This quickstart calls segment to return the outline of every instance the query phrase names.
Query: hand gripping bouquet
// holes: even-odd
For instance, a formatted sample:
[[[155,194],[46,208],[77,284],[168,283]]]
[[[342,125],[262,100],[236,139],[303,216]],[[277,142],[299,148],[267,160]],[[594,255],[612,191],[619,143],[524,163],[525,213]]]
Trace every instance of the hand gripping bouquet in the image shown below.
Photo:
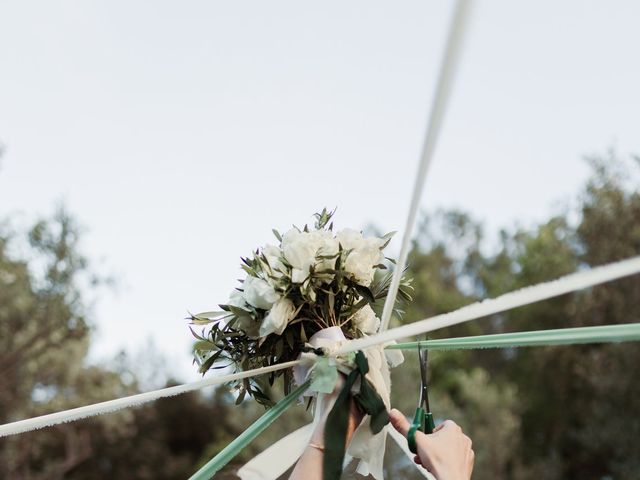
[[[299,359],[304,360],[301,368],[281,370],[232,384],[238,393],[238,404],[248,394],[265,406],[273,405],[269,393],[277,377],[282,376],[284,393],[288,395],[294,383],[312,379],[309,395],[330,393],[335,386],[340,372],[346,375],[343,400],[348,402],[350,392],[367,415],[366,422],[374,435],[388,422],[387,412],[389,392],[388,363],[397,364],[401,359],[387,361],[382,350],[359,352],[341,357],[332,356],[331,351],[345,341],[377,333],[380,322],[376,312],[380,311],[391,281],[385,262],[394,263],[382,254],[391,239],[392,233],[379,237],[365,237],[361,232],[351,229],[333,230],[332,213],[325,209],[315,215],[314,227],[293,228],[282,235],[273,229],[277,243],[258,248],[251,257],[242,258],[242,268],[246,274],[225,304],[219,305],[220,311],[198,313],[189,317],[193,326],[203,326],[200,333],[191,329],[197,340],[194,346],[195,361],[203,374],[210,369],[233,367],[237,370],[247,370]],[[325,468],[342,468],[341,452],[327,451],[325,455]],[[409,280],[403,279],[399,291],[399,299],[410,300],[411,287]],[[332,434],[331,416],[339,409],[348,408],[349,404],[339,406],[340,395],[327,423],[327,436]],[[375,474],[366,464],[363,469]]]

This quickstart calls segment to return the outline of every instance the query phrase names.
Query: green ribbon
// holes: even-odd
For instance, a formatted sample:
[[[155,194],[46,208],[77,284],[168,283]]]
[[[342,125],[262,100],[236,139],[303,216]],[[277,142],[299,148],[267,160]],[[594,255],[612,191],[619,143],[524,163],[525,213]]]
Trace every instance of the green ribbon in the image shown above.
[[[340,480],[346,448],[346,439],[350,409],[351,390],[356,382],[360,378],[360,391],[352,397],[363,412],[371,416],[370,427],[374,434],[378,434],[389,421],[389,415],[382,399],[373,386],[365,376],[369,369],[368,361],[362,351],[358,351],[355,356],[355,369],[349,373],[332,409],[327,418],[325,429],[325,451],[323,461],[323,480]]]
[[[636,341],[640,340],[640,323],[574,328],[463,337],[413,342],[390,345],[385,348],[403,350],[416,349],[420,344],[432,350],[472,349],[483,348],[513,348],[517,347]],[[328,417],[325,432],[324,480],[336,480],[340,478],[346,447],[346,435],[350,410],[350,391],[358,378],[362,378],[360,392],[353,397],[362,410],[371,415],[371,430],[377,434],[388,422],[388,414],[382,400],[365,376],[369,369],[367,360],[362,352],[358,351],[355,357],[356,368],[347,377],[344,387]],[[279,402],[191,477],[191,480],[208,480],[238,454],[241,450],[280,416],[308,387],[311,381],[307,382]]]
[[[402,350],[417,349],[419,344],[431,350],[472,349],[489,348],[509,348],[533,346],[567,345],[576,344],[620,342],[635,341],[640,340],[640,323],[612,325],[523,332],[463,337],[412,342],[390,345],[385,348]]]
[[[305,392],[312,381],[309,380],[285,397],[272,407],[246,430],[229,444],[190,478],[190,480],[209,480],[244,448],[278,418],[293,403]]]

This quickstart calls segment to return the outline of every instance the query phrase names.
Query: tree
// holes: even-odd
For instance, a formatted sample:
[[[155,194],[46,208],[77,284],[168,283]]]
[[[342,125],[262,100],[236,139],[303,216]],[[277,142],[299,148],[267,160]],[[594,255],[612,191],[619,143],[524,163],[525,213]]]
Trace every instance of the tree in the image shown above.
[[[87,364],[86,357],[91,338],[90,313],[86,306],[87,293],[97,284],[86,260],[79,252],[78,228],[70,215],[60,208],[51,220],[40,221],[29,231],[27,243],[18,234],[0,233],[0,422],[12,421],[128,395],[139,392],[135,367],[128,367],[126,359],[109,367]],[[148,406],[9,437],[0,441],[0,477],[10,479],[61,479],[144,478],[162,479],[185,478],[193,472],[206,445],[212,442],[228,442],[239,433],[238,427],[228,421],[229,398],[221,391],[211,399],[194,393],[181,396],[180,401],[165,399]]]
[[[640,365],[640,350],[636,344],[607,344],[564,347],[528,348],[524,349],[434,353],[433,377],[436,394],[432,403],[436,413],[456,413],[473,437],[488,440],[474,443],[479,459],[486,459],[477,466],[478,478],[633,478],[640,468],[636,445],[640,423],[628,420],[640,414],[640,387],[634,378],[632,365]],[[407,308],[406,320],[411,321],[455,308],[476,299],[495,296],[515,289],[556,278],[586,266],[595,266],[640,254],[640,195],[629,179],[633,177],[630,167],[610,151],[606,156],[590,158],[594,173],[579,198],[577,210],[554,217],[535,228],[502,231],[500,247],[494,253],[486,253],[480,226],[462,212],[442,212],[424,222],[411,257],[411,272],[416,279],[416,301]],[[456,327],[434,332],[434,337],[624,323],[640,320],[640,280],[635,276]],[[472,378],[490,379],[483,387],[463,389],[459,376]],[[503,418],[502,424],[488,425],[481,420]],[[476,416],[469,414],[475,411],[484,412]],[[417,372],[408,376],[417,379]]]
[[[433,352],[430,356],[431,402],[436,418],[454,417],[474,439],[477,478],[531,479],[594,478],[633,479],[640,469],[636,443],[640,435],[640,386],[633,377],[640,360],[638,344],[607,344],[582,346]],[[139,392],[139,373],[128,359],[105,366],[87,364],[86,353],[92,339],[91,313],[86,304],[96,285],[89,263],[79,254],[79,229],[69,214],[60,209],[51,219],[39,222],[24,236],[4,228],[0,232],[0,423],[10,421]],[[463,211],[443,211],[423,217],[410,257],[409,274],[414,277],[415,301],[407,305],[401,322],[413,321],[581,269],[640,254],[640,198],[631,167],[612,152],[591,160],[593,175],[578,198],[575,209],[553,217],[532,228],[504,229],[497,245],[486,241],[482,225]],[[165,399],[142,407],[0,440],[0,478],[19,479],[185,478],[217,453],[264,411],[260,405],[246,401],[235,407],[233,396],[222,387],[209,396],[196,393]],[[636,276],[429,334],[431,338],[632,322],[640,321],[640,279]],[[303,408],[293,408],[247,448],[217,478],[235,478],[236,467],[310,418]],[[418,400],[418,365],[415,353],[407,352],[405,364],[393,371],[392,403],[411,416]],[[398,451],[390,445],[387,469],[390,478],[421,478]]]

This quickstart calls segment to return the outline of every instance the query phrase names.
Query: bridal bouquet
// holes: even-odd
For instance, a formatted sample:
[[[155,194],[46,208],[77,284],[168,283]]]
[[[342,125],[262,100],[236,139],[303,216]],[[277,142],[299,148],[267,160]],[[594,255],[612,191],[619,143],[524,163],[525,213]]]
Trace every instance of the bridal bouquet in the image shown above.
[[[314,227],[293,228],[283,234],[273,230],[277,243],[258,248],[250,257],[242,258],[242,267],[246,275],[224,304],[219,305],[220,311],[199,313],[190,317],[192,325],[203,326],[200,333],[191,329],[197,340],[194,347],[195,360],[202,374],[210,369],[233,367],[237,370],[246,370],[298,359],[303,353],[312,349],[308,343],[309,339],[321,330],[338,327],[347,340],[373,334],[378,330],[380,321],[376,313],[389,288],[391,274],[386,272],[384,250],[393,235],[389,234],[379,237],[365,237],[361,232],[351,229],[344,229],[334,232],[332,220],[333,213],[325,209],[315,215]],[[288,369],[270,373],[264,376],[240,381],[234,385],[238,392],[238,404],[248,394],[264,405],[271,405],[266,382],[272,386],[277,376],[283,376],[285,395],[290,392],[294,380],[292,371]],[[403,278],[398,297],[410,300],[411,283]]]

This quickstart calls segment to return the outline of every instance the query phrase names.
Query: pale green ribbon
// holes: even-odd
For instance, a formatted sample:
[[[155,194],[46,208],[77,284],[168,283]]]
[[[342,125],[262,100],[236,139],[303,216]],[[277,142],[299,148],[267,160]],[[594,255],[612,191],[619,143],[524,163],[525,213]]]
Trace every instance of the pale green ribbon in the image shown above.
[[[631,324],[613,325],[511,333],[432,340],[395,344],[386,346],[387,349],[396,349],[405,350],[416,349],[421,345],[431,350],[477,349],[488,348],[511,348],[531,346],[567,345],[576,344],[636,341],[640,340],[640,322]],[[309,380],[279,402],[269,410],[190,478],[194,480],[207,480],[211,478],[273,422],[306,391],[312,381]],[[333,376],[333,368],[326,368],[319,371],[320,377]],[[314,381],[323,383],[322,379],[316,377]]]
[[[308,388],[311,381],[309,380],[285,397],[272,407],[246,430],[228,445],[193,475],[190,478],[190,480],[209,480],[244,448],[269,426],[291,406],[305,391]]]
[[[613,325],[524,332],[508,333],[454,338],[429,340],[388,345],[386,349],[397,349],[404,350],[417,349],[421,345],[431,350],[477,349],[488,348],[509,348],[534,346],[564,345],[594,343],[623,342],[640,340],[640,322],[631,324]]]

